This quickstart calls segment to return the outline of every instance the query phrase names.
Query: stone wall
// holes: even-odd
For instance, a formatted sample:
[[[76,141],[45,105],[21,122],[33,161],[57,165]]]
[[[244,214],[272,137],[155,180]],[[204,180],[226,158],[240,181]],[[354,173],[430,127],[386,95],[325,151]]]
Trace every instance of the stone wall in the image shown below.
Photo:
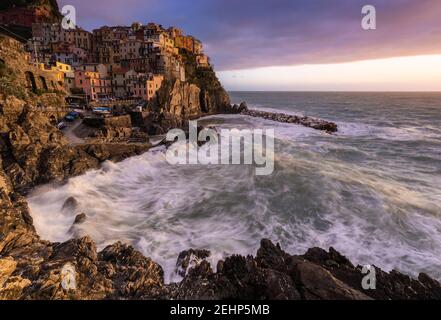
[[[29,57],[20,43],[12,38],[0,35],[0,58],[4,63],[6,70],[2,80],[2,92],[13,95],[20,95],[21,98],[27,98],[34,99],[35,97],[45,93],[56,92],[64,92],[64,84],[59,82],[57,78],[57,72],[49,70],[41,70],[36,66],[29,63]],[[23,88],[23,92],[18,92],[18,88]]]

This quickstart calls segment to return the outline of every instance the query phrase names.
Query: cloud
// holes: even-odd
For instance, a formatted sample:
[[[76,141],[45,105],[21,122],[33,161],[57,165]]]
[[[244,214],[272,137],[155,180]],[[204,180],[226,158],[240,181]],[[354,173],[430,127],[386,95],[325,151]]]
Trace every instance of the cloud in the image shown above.
[[[71,4],[77,7],[78,20],[81,25],[89,29],[104,25],[129,24],[134,21],[146,22],[155,21],[166,26],[176,25],[202,40],[217,70],[230,70],[271,66],[332,63],[399,56],[441,53],[441,24],[439,20],[441,13],[441,0],[337,0],[333,1],[325,0],[200,0],[111,0],[106,2],[99,0],[61,0],[60,5]],[[365,31],[361,28],[361,8],[368,3],[377,7],[377,30]]]

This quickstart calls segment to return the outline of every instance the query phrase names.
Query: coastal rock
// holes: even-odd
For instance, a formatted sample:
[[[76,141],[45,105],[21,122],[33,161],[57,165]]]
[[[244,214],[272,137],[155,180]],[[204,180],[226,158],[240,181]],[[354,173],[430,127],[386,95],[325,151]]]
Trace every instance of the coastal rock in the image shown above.
[[[73,211],[77,209],[79,204],[78,205],[78,201],[73,197],[70,197],[66,199],[61,209],[62,211],[66,210],[71,211]]]
[[[184,278],[188,272],[192,269],[197,267],[211,255],[210,251],[206,250],[199,250],[189,249],[191,250],[184,251],[179,254],[176,265],[176,273]]]
[[[180,283],[167,286],[165,298],[180,299],[262,299],[279,300],[283,299],[300,300],[364,300],[379,299],[383,300],[422,299],[440,299],[439,292],[441,287],[440,283],[423,274],[416,280],[394,271],[387,273],[377,268],[377,290],[364,290],[361,286],[364,275],[361,267],[354,267],[350,261],[332,248],[328,251],[316,248],[311,249],[303,256],[290,255],[282,250],[279,245],[274,245],[271,241],[263,239],[256,257],[232,256],[218,263],[217,273],[213,273],[208,262],[204,261],[195,268],[191,269]]]
[[[131,117],[130,115],[124,115],[120,116],[115,116],[107,118],[98,118],[90,117],[83,119],[82,126],[85,126],[89,128],[89,130],[92,129],[89,138],[93,138],[93,141],[99,141],[100,143],[123,142],[127,142],[131,138],[133,131]]]
[[[162,293],[164,284],[163,271],[161,267],[150,259],[145,257],[139,252],[132,247],[119,242],[111,246],[106,247],[98,256],[100,263],[99,268],[100,272],[113,282],[113,294],[108,298],[114,298],[123,297],[127,299],[150,299],[158,297]]]
[[[247,105],[246,102],[241,102],[239,108],[238,106],[237,112],[240,113],[247,112],[249,110]]]
[[[81,213],[76,216],[74,221],[74,225],[83,224],[87,219],[87,215],[85,213]]]
[[[69,177],[81,174],[88,170],[98,168],[101,162],[108,160],[119,161],[133,155],[141,154],[150,148],[149,144],[112,143],[103,143],[69,146],[59,130],[53,126],[45,115],[23,101],[8,96],[0,99],[0,104],[3,111],[0,115],[1,130],[0,141],[0,153],[2,160],[2,165],[14,190],[25,194],[35,185],[52,181],[63,181]]]
[[[210,85],[202,79],[191,79],[185,83],[179,80],[169,81],[164,81],[155,100],[151,102],[151,107],[152,111],[145,119],[144,130],[152,135],[166,134],[169,130],[176,128],[184,128],[188,127],[187,122],[201,117],[205,115],[224,113],[239,113],[231,106],[229,96],[217,80],[211,79]],[[215,77],[214,71],[206,73],[205,77]]]
[[[201,100],[201,108],[202,112],[207,114],[228,113],[232,113],[232,108],[229,96],[227,92],[220,86],[210,89],[206,88],[202,88],[200,102]]]
[[[244,115],[247,115],[253,117],[257,117],[278,122],[296,124],[302,125],[306,127],[312,128],[318,130],[324,131],[328,133],[334,133],[338,131],[338,127],[336,123],[319,119],[308,117],[301,117],[294,115],[289,115],[281,113],[276,113],[254,110],[249,110],[245,103],[244,105],[241,104],[237,111]]]
[[[10,300],[19,299],[22,294],[24,288],[30,285],[30,281],[19,276],[11,276],[17,268],[17,262],[13,258],[9,257],[4,259],[0,259],[0,300]]]

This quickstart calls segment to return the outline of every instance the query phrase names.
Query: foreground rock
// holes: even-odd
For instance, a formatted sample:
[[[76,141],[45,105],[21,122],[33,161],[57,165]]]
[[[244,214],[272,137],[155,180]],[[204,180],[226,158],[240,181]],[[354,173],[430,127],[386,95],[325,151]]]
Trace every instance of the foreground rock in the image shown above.
[[[194,260],[185,277],[180,283],[165,285],[162,268],[157,264],[129,246],[119,243],[110,246],[98,253],[94,243],[90,238],[86,237],[61,244],[51,244],[29,236],[29,243],[19,245],[15,244],[0,251],[0,299],[187,299],[216,299],[312,300],[431,299],[441,299],[441,284],[425,275],[420,275],[419,280],[415,280],[395,271],[387,273],[377,268],[377,290],[363,290],[361,286],[363,275],[360,267],[353,266],[350,261],[331,248],[329,252],[316,248],[310,250],[303,256],[290,255],[268,240],[263,240],[256,256],[232,256],[218,263],[216,273],[205,258],[208,251],[199,251],[191,250],[182,254],[180,258],[202,254],[203,258]],[[66,282],[67,275],[71,277],[70,282]]]
[[[233,107],[237,112],[241,114],[253,117],[257,117],[269,120],[285,123],[298,124],[307,127],[328,132],[329,133],[334,133],[338,131],[338,127],[336,123],[314,118],[304,116],[302,117],[294,115],[290,115],[281,113],[275,113],[248,109],[247,105],[243,103],[239,106],[235,106]]]
[[[361,285],[364,275],[360,266],[356,267],[346,258],[333,249],[328,252],[318,248],[311,249],[304,255],[300,256],[290,255],[283,251],[279,245],[274,245],[270,240],[262,240],[260,248],[255,257],[232,256],[218,263],[216,274],[207,261],[203,260],[196,266],[190,269],[183,281],[178,284],[166,286],[166,297],[176,299],[256,299],[289,300],[364,300],[379,299],[383,300],[398,299],[441,299],[441,284],[424,274],[419,275],[419,280],[415,280],[395,271],[388,273],[376,268],[377,281],[375,290],[364,290]]]

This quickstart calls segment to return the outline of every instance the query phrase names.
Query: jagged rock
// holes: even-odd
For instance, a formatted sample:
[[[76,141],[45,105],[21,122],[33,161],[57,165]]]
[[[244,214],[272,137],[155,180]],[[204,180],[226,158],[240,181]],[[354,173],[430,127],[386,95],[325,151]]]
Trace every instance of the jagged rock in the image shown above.
[[[193,268],[197,267],[211,255],[210,251],[206,250],[199,250],[189,249],[191,250],[184,251],[179,254],[176,265],[176,273],[184,278],[188,272]]]
[[[12,257],[8,257],[4,259],[0,259],[0,300],[10,300],[19,299],[21,296],[24,288],[30,285],[30,281],[19,276],[11,276],[17,268],[17,263]]]
[[[238,110],[241,114],[246,115],[253,117],[258,117],[274,121],[285,123],[299,124],[308,127],[318,130],[325,131],[329,133],[334,133],[338,131],[338,127],[336,123],[331,122],[319,119],[307,117],[301,117],[293,115],[289,115],[280,113],[264,112],[266,111],[249,110],[245,103],[243,106],[242,103]]]
[[[248,107],[246,103],[247,102],[241,102],[239,108],[238,106],[237,112],[240,113],[248,111]]]
[[[308,300],[371,300],[368,296],[352,288],[336,278],[328,271],[320,266],[310,262],[307,261],[303,262],[299,262],[296,264],[291,272],[291,276],[298,285],[301,291],[302,298]]]
[[[182,82],[178,79],[170,83],[164,82],[157,96],[156,100],[152,102],[152,111],[145,120],[144,128],[150,135],[164,134],[174,128],[186,128],[188,120],[196,119],[205,115],[221,113],[238,113],[233,111],[228,94],[220,85],[209,89],[203,88],[191,82]]]
[[[208,262],[204,261],[194,268],[190,270],[180,283],[167,286],[164,297],[175,299],[305,299],[355,300],[386,299],[440,299],[439,293],[441,288],[441,284],[426,275],[420,275],[419,280],[415,280],[396,272],[386,273],[377,268],[377,290],[363,290],[361,286],[364,275],[360,267],[355,268],[350,261],[335,250],[331,248],[329,252],[316,248],[309,250],[304,256],[295,256],[287,254],[277,245],[268,240],[262,240],[256,258],[236,256],[230,257],[218,263],[217,273],[213,273]]]
[[[77,209],[79,204],[77,200],[73,197],[70,197],[66,199],[61,209],[62,210],[64,211],[65,210],[73,211]]]
[[[84,223],[87,219],[87,215],[85,213],[81,213],[76,216],[74,221],[74,225],[76,225]]]
[[[113,298],[123,297],[132,299],[139,298],[149,299],[157,297],[162,293],[164,282],[163,275],[163,271],[161,267],[150,259],[145,257],[139,252],[132,247],[119,242],[111,246],[106,247],[99,255],[100,265],[99,269],[107,278],[113,281],[114,287]]]

